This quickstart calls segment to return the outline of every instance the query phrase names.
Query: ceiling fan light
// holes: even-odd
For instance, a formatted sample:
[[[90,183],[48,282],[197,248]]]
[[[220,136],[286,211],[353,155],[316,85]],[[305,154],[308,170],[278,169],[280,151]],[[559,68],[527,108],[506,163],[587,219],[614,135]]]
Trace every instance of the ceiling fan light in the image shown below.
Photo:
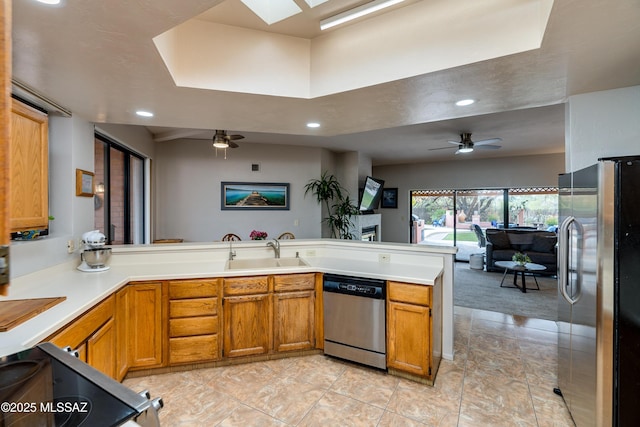
[[[473,147],[462,147],[457,151],[460,153],[469,153],[474,151]]]
[[[216,135],[213,139],[213,147],[218,148],[225,149],[229,147],[229,142],[223,137]]]

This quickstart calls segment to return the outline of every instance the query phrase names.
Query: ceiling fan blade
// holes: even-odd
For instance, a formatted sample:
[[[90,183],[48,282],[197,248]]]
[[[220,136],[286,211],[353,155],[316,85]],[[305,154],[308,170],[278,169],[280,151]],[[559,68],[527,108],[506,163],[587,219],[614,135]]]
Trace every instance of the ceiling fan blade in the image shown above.
[[[226,137],[230,140],[237,140],[246,138],[242,135],[237,134],[235,135],[229,135]]]
[[[457,145],[461,145],[462,143],[463,142],[459,141],[448,140],[447,142],[451,144]]]
[[[430,148],[429,151],[442,150],[451,149],[458,148],[456,147],[440,147],[438,148]],[[457,142],[456,144],[458,144]]]
[[[481,149],[499,149],[502,147],[499,145],[479,145],[476,143],[474,147],[474,148]]]
[[[231,141],[228,141],[228,144],[230,148],[237,148],[240,146],[236,143]]]
[[[492,139],[487,139],[478,141],[474,141],[474,146],[480,146],[500,142],[503,140],[500,138],[490,138]]]

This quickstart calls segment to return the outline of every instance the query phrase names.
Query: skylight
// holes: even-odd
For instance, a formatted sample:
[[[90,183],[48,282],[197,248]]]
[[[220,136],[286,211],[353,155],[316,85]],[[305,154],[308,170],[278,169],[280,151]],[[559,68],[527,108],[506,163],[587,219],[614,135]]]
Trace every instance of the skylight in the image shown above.
[[[241,0],[244,4],[266,23],[270,25],[290,17],[302,11],[293,0]]]

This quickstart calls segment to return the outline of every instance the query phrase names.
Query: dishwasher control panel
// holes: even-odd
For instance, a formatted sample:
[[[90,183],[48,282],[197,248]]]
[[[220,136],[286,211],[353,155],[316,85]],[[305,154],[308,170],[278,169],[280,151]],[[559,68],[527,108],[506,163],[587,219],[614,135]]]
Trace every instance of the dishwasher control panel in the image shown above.
[[[385,288],[386,282],[383,280],[360,278],[337,275],[327,274],[324,276],[323,287],[324,291],[364,297],[378,299],[385,299]]]

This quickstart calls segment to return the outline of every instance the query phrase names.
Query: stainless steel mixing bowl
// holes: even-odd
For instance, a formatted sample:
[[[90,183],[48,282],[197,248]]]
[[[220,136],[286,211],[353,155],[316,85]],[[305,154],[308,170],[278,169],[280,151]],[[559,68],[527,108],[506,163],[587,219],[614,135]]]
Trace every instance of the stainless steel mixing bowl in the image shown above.
[[[111,248],[93,248],[89,249],[85,249],[82,254],[83,259],[89,267],[94,268],[101,268],[106,266],[111,256]]]

